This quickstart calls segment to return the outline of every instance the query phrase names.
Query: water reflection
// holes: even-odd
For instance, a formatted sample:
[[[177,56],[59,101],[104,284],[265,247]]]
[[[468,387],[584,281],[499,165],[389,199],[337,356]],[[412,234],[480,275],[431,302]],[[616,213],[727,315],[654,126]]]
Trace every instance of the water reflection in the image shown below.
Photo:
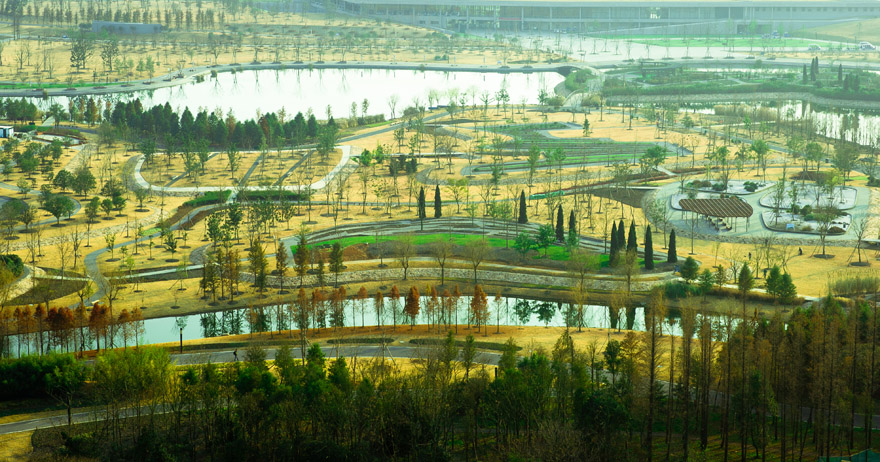
[[[258,111],[262,113],[275,112],[284,107],[290,112],[305,112],[310,108],[317,114],[324,114],[328,105],[334,114],[348,114],[352,102],[361,103],[366,97],[370,102],[371,114],[383,113],[390,118],[388,100],[393,94],[398,96],[402,107],[408,105],[416,98],[425,103],[429,90],[444,95],[436,104],[447,104],[449,92],[462,93],[473,87],[475,93],[486,91],[493,95],[502,88],[506,89],[512,102],[537,103],[539,90],[550,91],[564,79],[561,75],[551,72],[538,72],[526,74],[510,74],[465,72],[341,69],[304,70],[287,69],[231,72],[219,73],[216,78],[206,77],[205,81],[154,90],[94,96],[98,103],[139,98],[145,107],[168,103],[175,109],[221,108],[232,112],[238,118],[252,117]],[[34,102],[44,109],[56,102],[67,108],[70,98],[58,96],[45,99],[33,98]]]

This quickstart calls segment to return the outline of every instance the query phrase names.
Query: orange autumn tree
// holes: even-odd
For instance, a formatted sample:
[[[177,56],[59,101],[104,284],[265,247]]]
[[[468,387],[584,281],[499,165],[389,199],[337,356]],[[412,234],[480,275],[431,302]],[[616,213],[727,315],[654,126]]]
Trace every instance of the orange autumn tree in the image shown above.
[[[414,328],[415,321],[420,311],[420,296],[417,287],[412,286],[407,296],[406,301],[404,308],[405,314],[410,318],[411,330]]]
[[[399,307],[400,301],[400,294],[399,290],[396,285],[393,285],[389,296],[391,304],[390,309],[392,317],[392,322],[393,326],[391,330],[396,331],[397,320],[397,316],[400,311]]]
[[[478,283],[474,289],[474,295],[471,301],[471,315],[472,321],[478,333],[480,331],[480,327],[486,324],[489,315],[488,308],[488,302],[486,293],[482,289]]]

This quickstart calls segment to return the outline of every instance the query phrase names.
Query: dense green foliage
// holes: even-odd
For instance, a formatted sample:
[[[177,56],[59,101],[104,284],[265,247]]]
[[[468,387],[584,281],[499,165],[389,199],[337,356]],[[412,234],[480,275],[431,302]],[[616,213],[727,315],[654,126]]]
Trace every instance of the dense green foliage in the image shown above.
[[[45,398],[49,396],[47,377],[57,368],[63,368],[74,361],[73,355],[50,353],[42,356],[28,356],[18,359],[0,359],[0,400],[16,400],[30,398]]]
[[[241,354],[242,362],[189,366],[175,372],[165,350],[147,349],[108,352],[89,367],[87,390],[61,379],[81,376],[66,373],[66,366],[35,365],[36,357],[0,363],[5,376],[22,376],[18,389],[39,389],[50,381],[60,390],[73,390],[97,405],[106,419],[69,433],[58,453],[112,460],[547,460],[564,450],[564,460],[595,461],[639,461],[670,454],[670,460],[706,460],[722,452],[732,459],[781,460],[809,460],[821,456],[856,452],[868,444],[857,420],[874,408],[877,336],[880,320],[875,306],[864,303],[843,307],[831,298],[792,312],[790,319],[756,317],[747,306],[740,315],[710,316],[684,305],[677,320],[684,341],[668,342],[662,298],[655,294],[645,311],[645,332],[629,332],[602,345],[579,347],[566,330],[552,349],[534,348],[521,357],[515,342],[479,344],[472,336],[460,343],[452,334],[421,343],[416,367],[406,374],[393,373],[390,358],[327,359],[317,344],[294,352],[285,346],[278,349],[271,369],[265,351],[253,345]],[[670,376],[660,354],[674,356],[675,373]],[[140,409],[139,418],[123,418],[129,409]],[[495,354],[477,352],[481,346],[501,351]],[[673,380],[675,393],[669,393],[668,381]]]
[[[0,256],[0,264],[6,268],[11,272],[13,276],[17,277],[21,275],[23,271],[24,267],[23,262],[20,256],[13,254],[5,254]]]

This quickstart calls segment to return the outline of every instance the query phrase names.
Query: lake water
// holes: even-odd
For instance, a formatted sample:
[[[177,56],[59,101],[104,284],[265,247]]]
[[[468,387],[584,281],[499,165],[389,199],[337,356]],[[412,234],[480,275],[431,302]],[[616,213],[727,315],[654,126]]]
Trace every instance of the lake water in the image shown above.
[[[279,308],[271,306],[253,312],[245,308],[240,308],[174,317],[156,318],[142,321],[142,333],[138,336],[137,345],[179,342],[181,324],[184,341],[235,334],[275,331],[279,330],[279,311],[282,317],[280,330],[297,329],[291,313],[284,304]],[[645,311],[642,307],[623,309],[618,313],[614,313],[605,306],[595,305],[585,305],[580,323],[573,314],[573,307],[567,303],[504,297],[497,303],[491,295],[488,299],[489,318],[486,324],[490,329],[497,324],[508,326],[530,326],[571,327],[625,329],[643,332]],[[342,322],[344,326],[351,326],[352,315],[356,326],[376,326],[377,321],[372,298],[365,300],[362,316],[360,302],[350,299],[345,301]],[[16,355],[20,349],[23,354],[28,350],[26,341],[30,343],[32,352],[36,349],[38,335],[32,334],[26,337],[14,335],[9,337],[9,347],[12,355]],[[680,335],[679,313],[671,309],[663,326],[664,334]],[[466,325],[471,297],[462,296],[458,304],[457,323]],[[416,324],[437,323],[436,317],[432,320],[427,311],[429,297],[421,297],[421,313],[416,319]],[[382,325],[389,326],[393,323],[390,313],[391,298],[385,298],[386,314],[382,320]],[[116,326],[115,347],[124,346],[120,328]],[[90,337],[86,328],[86,349],[96,348],[96,342]],[[325,322],[317,325],[331,328],[330,308],[328,303]],[[409,319],[400,314],[396,317],[398,326],[409,325]],[[710,314],[713,324],[722,323],[722,317]],[[402,311],[405,300],[402,296],[399,300],[398,311]],[[126,343],[130,346],[136,342],[130,333]],[[316,322],[311,322],[310,329],[316,328]],[[454,322],[456,318],[450,314],[450,322]],[[50,335],[45,333],[44,338],[49,339]]]
[[[206,77],[204,81],[154,90],[93,96],[103,102],[139,98],[145,107],[168,102],[175,110],[189,107],[192,111],[201,108],[211,111],[218,109],[242,119],[255,117],[259,113],[277,112],[283,107],[290,116],[311,109],[318,119],[326,119],[328,105],[335,118],[349,117],[352,103],[356,103],[359,116],[364,99],[369,102],[367,114],[385,114],[386,118],[391,116],[390,99],[395,96],[398,100],[395,115],[398,116],[417,99],[420,105],[428,105],[429,93],[437,96],[432,101],[433,105],[446,105],[452,96],[458,101],[460,95],[465,95],[467,104],[480,103],[480,95],[488,91],[493,105],[497,91],[505,89],[510,97],[508,104],[537,103],[540,89],[549,92],[564,79],[559,73],[547,72],[501,74],[495,73],[348,69],[290,70],[247,71],[219,73],[216,78]],[[67,108],[68,96],[34,100],[42,109],[57,101]]]

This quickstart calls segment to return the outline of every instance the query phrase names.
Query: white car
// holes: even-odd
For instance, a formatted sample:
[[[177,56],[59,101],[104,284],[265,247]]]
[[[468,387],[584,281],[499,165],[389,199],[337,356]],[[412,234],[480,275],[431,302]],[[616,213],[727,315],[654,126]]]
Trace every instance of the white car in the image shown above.
[[[863,41],[859,43],[859,49],[862,50],[868,51],[872,50],[876,50],[876,47],[869,42],[865,41]]]
[[[822,51],[822,48],[818,45],[812,44],[810,45],[809,45],[807,50],[810,51]]]

